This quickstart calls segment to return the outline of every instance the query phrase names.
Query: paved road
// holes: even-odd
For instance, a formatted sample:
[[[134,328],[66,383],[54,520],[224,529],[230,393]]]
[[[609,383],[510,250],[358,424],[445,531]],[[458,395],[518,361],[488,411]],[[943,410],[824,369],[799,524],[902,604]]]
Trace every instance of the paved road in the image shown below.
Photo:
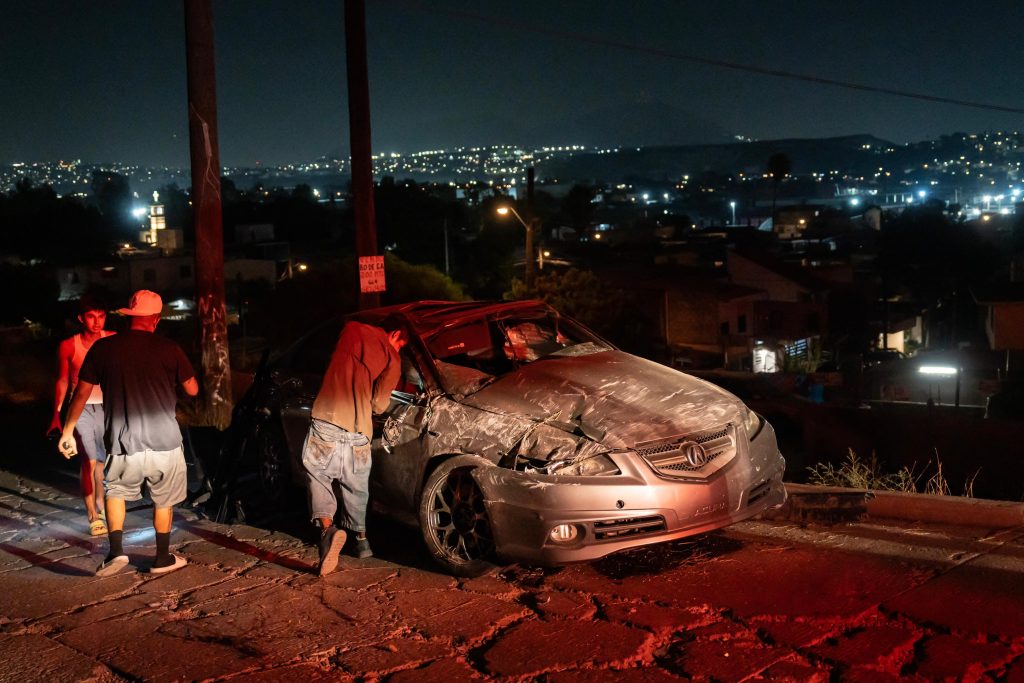
[[[335,680],[444,681],[479,679],[518,681],[807,680],[975,680],[1024,681],[1024,528],[996,533],[954,528],[895,527],[861,523],[803,527],[781,521],[754,521],[694,542],[678,542],[554,571],[511,565],[474,580],[459,580],[434,572],[425,561],[414,532],[379,522],[372,530],[378,557],[361,561],[343,557],[339,571],[322,581],[311,573],[316,551],[292,533],[210,523],[191,513],[180,514],[173,542],[191,563],[183,570],[155,579],[134,570],[103,579],[91,575],[106,544],[89,538],[71,470],[58,464],[56,470],[36,467],[20,474],[0,470],[0,681],[210,680],[283,681]],[[126,547],[135,565],[144,567],[154,550],[151,532],[126,532]],[[150,511],[141,505],[129,514],[129,529],[145,528]]]

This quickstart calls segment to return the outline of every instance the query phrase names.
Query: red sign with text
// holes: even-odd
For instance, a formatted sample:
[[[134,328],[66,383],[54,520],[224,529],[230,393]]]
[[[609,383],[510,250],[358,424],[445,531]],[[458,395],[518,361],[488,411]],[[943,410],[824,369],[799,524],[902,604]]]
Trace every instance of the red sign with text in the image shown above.
[[[385,281],[385,276],[384,257],[382,256],[363,256],[359,257],[360,291],[363,293],[384,292],[386,290]]]

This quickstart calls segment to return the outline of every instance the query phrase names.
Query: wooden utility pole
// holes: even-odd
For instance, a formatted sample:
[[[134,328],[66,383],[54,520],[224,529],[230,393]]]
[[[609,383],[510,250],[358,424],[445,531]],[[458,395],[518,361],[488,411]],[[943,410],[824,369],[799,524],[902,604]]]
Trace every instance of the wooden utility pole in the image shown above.
[[[193,215],[195,238],[195,294],[199,323],[203,409],[202,424],[223,429],[230,423],[232,404],[225,301],[219,149],[217,131],[213,21],[212,0],[184,0],[187,55],[187,80]]]
[[[535,265],[534,242],[535,233],[539,231],[540,222],[536,215],[534,200],[535,170],[531,165],[527,170],[527,215],[524,251],[525,265],[525,286],[529,293],[528,296],[533,296]]]
[[[365,24],[365,0],[345,0],[345,25],[352,181],[351,186],[356,236],[356,247],[357,257],[377,256],[377,238],[375,216],[367,53]],[[360,309],[374,308],[380,305],[379,292],[360,292]]]

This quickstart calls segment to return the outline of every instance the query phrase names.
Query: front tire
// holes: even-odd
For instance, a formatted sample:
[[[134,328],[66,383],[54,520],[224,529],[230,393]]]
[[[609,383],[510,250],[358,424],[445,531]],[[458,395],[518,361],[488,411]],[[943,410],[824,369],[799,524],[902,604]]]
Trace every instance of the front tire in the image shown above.
[[[252,442],[260,485],[262,490],[268,501],[275,505],[283,502],[287,495],[290,482],[289,457],[287,442],[284,435],[279,426],[272,423],[266,423],[260,427]]]
[[[495,547],[491,526],[483,494],[472,475],[476,468],[494,466],[489,462],[476,456],[458,455],[440,464],[427,480],[420,499],[419,516],[421,531],[428,550],[434,560],[448,572],[458,577],[473,577],[482,575],[495,567],[493,562]]]
[[[274,526],[283,517],[297,513],[306,506],[298,490],[291,482],[288,444],[280,425],[267,421],[259,425],[241,444],[244,474],[239,477],[236,490],[234,515],[237,522],[257,526]]]

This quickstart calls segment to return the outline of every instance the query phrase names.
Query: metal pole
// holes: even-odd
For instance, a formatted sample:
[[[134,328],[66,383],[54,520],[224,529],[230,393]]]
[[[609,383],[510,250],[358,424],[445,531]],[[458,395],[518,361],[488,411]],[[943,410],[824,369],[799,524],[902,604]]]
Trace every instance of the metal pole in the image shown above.
[[[219,151],[217,129],[213,19],[211,0],[184,0],[186,40],[187,82],[193,214],[195,233],[195,293],[200,324],[199,328],[204,412],[200,423],[224,429],[230,423],[232,404],[225,299]]]
[[[528,291],[532,291],[534,283],[535,258],[533,245],[534,231],[539,225],[539,221],[536,217],[534,202],[535,170],[532,166],[527,169],[527,200],[528,220],[526,224],[525,253],[525,284]]]
[[[364,0],[345,0],[345,25],[352,178],[353,211],[356,231],[356,256],[377,256],[377,239],[375,213],[372,159],[370,113]],[[375,308],[380,305],[379,293],[361,293],[359,299],[359,309]]]

